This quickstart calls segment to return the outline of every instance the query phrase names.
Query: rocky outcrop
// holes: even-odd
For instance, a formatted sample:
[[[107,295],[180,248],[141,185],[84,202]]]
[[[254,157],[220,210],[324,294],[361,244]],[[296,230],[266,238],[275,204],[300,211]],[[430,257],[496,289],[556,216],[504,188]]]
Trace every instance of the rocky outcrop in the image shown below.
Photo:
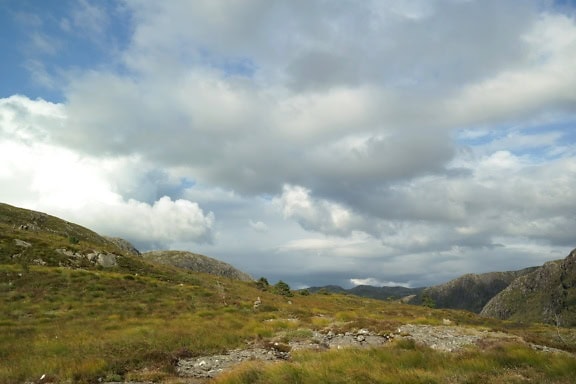
[[[78,266],[76,267],[86,266],[90,263],[95,266],[100,266],[106,268],[110,268],[118,266],[117,260],[120,256],[112,253],[104,252],[98,252],[94,251],[85,253],[71,250],[63,248],[64,249],[56,249],[57,252],[68,257],[68,260],[77,260],[73,263],[67,265],[70,266]]]
[[[189,270],[221,276],[236,280],[247,281],[253,281],[251,276],[235,268],[229,264],[223,262],[206,256],[184,251],[153,251],[143,253],[142,256],[145,260],[155,263],[170,265]]]
[[[353,332],[337,333],[330,331],[321,332],[309,330],[311,335],[309,339],[291,341],[287,343],[273,341],[260,343],[244,349],[237,349],[229,351],[225,354],[202,356],[198,357],[177,359],[176,364],[177,371],[180,376],[203,379],[213,378],[245,361],[258,361],[262,362],[284,360],[291,360],[291,351],[304,350],[324,351],[331,349],[339,350],[345,348],[375,348],[389,343],[392,339],[392,335],[379,335],[364,329],[360,329]]]
[[[513,320],[521,322],[541,322],[569,326],[576,326],[576,250],[573,250],[565,259],[548,262],[530,273],[520,277],[513,282],[505,289],[489,301],[481,312],[482,316]]]
[[[437,308],[463,309],[478,313],[481,311],[487,302],[504,289],[517,278],[531,272],[536,268],[528,268],[518,271],[498,272],[494,272],[482,274],[467,274],[443,284],[438,285],[427,288],[419,295],[411,300],[411,303],[417,304],[421,304],[424,297],[433,302]]]
[[[141,255],[140,251],[134,247],[135,246],[128,241],[124,239],[117,237],[108,237],[107,235],[106,239],[115,245],[120,249],[130,254],[137,256]]]

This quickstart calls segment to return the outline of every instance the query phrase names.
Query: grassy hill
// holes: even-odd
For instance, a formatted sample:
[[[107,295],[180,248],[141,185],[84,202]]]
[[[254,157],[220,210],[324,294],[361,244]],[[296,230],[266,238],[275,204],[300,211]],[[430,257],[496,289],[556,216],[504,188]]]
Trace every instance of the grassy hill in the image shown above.
[[[88,382],[129,380],[179,382],[174,363],[178,358],[215,354],[274,339],[279,333],[288,338],[301,336],[304,330],[321,330],[338,327],[344,330],[366,328],[381,334],[392,333],[404,323],[440,325],[447,318],[461,326],[484,330],[499,330],[531,342],[572,351],[576,351],[576,333],[570,329],[561,329],[562,340],[554,327],[539,325],[522,325],[481,318],[470,312],[433,309],[336,294],[286,297],[260,291],[251,283],[169,268],[154,270],[154,275],[82,270],[59,267],[32,266],[25,273],[19,265],[0,265],[0,379],[1,383],[18,383],[35,380],[46,374],[58,381]],[[305,352],[295,353],[292,361],[281,365],[240,367],[237,376],[230,374],[219,379],[223,382],[341,382],[331,375],[317,381],[317,368],[334,366],[335,371],[355,382],[387,382],[368,379],[372,373],[368,361],[375,359],[405,379],[391,382],[441,382],[457,370],[461,378],[452,382],[487,382],[471,379],[475,377],[485,380],[502,376],[495,361],[502,358],[514,371],[531,378],[553,377],[549,382],[566,383],[576,369],[575,358],[535,352],[520,344],[496,343],[486,350],[475,348],[449,358],[429,348],[398,342],[380,350],[317,353]],[[262,304],[256,312],[253,308],[253,300],[260,296]],[[458,362],[462,359],[468,360],[469,368],[463,369]],[[301,376],[300,380],[290,381],[287,375]],[[435,379],[410,381],[409,377]]]
[[[185,270],[169,265],[153,264],[86,229],[49,216],[35,217],[36,213],[2,206],[0,228],[0,383],[47,382],[71,382],[90,383],[128,381],[178,383],[196,383],[204,381],[179,376],[177,365],[182,359],[213,355],[256,346],[268,347],[307,338],[318,332],[325,336],[362,330],[379,335],[392,335],[392,341],[379,348],[327,349],[292,351],[289,360],[274,363],[246,362],[211,381],[218,383],[500,383],[526,382],[572,383],[576,366],[576,330],[482,318],[468,311],[442,310],[339,294],[296,294],[292,297],[275,294],[272,290],[259,290],[256,283]],[[418,325],[429,331],[431,338],[459,329],[466,333],[494,336],[479,339],[465,348],[451,353],[436,351],[433,346],[408,339],[411,331],[397,331],[407,324]],[[115,264],[106,266],[90,260],[87,254],[116,254]],[[530,343],[563,350],[569,353],[536,352]],[[74,251],[71,256],[54,250],[63,248]],[[258,297],[261,304],[255,308],[253,303]]]

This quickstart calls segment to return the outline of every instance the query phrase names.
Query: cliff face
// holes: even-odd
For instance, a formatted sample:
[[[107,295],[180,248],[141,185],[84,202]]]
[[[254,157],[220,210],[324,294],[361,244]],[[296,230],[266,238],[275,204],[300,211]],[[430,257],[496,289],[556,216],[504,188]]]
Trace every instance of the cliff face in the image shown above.
[[[504,289],[517,278],[536,269],[534,268],[529,268],[520,271],[502,272],[494,272],[482,274],[468,274],[445,283],[427,288],[419,295],[411,300],[411,303],[421,304],[424,297],[431,298],[437,308],[463,309],[478,313],[482,310],[485,304],[493,297]]]
[[[525,322],[541,322],[569,326],[576,326],[576,250],[573,250],[565,259],[548,262],[532,272],[518,278],[487,303],[481,312],[482,316]]]
[[[240,271],[229,264],[223,262],[206,256],[184,251],[152,251],[143,253],[141,257],[150,262],[175,266],[181,268],[199,272],[217,275],[233,279],[244,281],[253,281],[252,277],[245,273]]]

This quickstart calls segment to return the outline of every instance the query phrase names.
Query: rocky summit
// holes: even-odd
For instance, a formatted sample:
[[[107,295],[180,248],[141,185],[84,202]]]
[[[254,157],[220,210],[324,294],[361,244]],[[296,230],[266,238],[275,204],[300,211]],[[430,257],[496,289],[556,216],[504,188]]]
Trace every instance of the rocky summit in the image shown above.
[[[467,274],[452,280],[446,283],[430,287],[423,290],[422,294],[413,298],[410,302],[414,304],[422,304],[423,298],[430,300],[438,308],[465,309],[477,313],[481,312],[486,303],[510,284],[518,277],[531,272],[537,268],[529,268],[518,271],[494,272],[480,274]]]
[[[576,250],[573,250],[565,259],[548,262],[531,272],[517,278],[505,289],[489,301],[480,313],[484,316],[526,322],[542,322],[564,326],[576,326]]]
[[[202,255],[184,251],[175,251],[152,251],[143,253],[142,256],[145,260],[155,263],[170,265],[180,268],[198,272],[211,274],[243,281],[253,281],[251,276],[235,268],[231,265],[221,261]]]

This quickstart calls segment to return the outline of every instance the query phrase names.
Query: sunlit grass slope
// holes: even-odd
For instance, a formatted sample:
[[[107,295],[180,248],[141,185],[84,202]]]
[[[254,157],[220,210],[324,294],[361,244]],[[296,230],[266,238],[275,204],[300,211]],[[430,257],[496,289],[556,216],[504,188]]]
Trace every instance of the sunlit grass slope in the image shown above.
[[[512,383],[558,383],[569,384],[574,383],[576,364],[573,357],[548,355],[537,352],[525,346],[502,344],[483,351],[467,351],[457,354],[439,353],[426,348],[417,346],[411,341],[402,341],[383,348],[367,350],[350,349],[336,350],[320,353],[311,351],[295,353],[291,364],[263,364],[248,363],[229,373],[224,374],[215,381],[219,384],[309,383],[343,384],[354,383],[394,383],[417,384],[452,383],[482,384],[489,383],[507,384]]]
[[[266,340],[281,332],[290,337],[301,337],[306,329],[322,329],[329,326],[341,329],[365,328],[378,333],[390,333],[403,323],[441,324],[443,318],[449,318],[461,325],[504,330],[547,345],[564,347],[554,328],[543,326],[528,327],[481,318],[469,312],[440,310],[340,295],[296,295],[290,299],[257,289],[255,283],[242,282],[154,265],[150,275],[108,271],[33,266],[26,272],[18,265],[0,265],[0,383],[14,383],[35,380],[45,374],[56,379],[77,382],[132,379],[167,381],[175,378],[174,362],[177,357],[206,355],[244,346],[249,342]],[[559,383],[566,382],[566,370],[576,369],[573,359],[532,352],[516,346],[503,346],[484,353],[470,351],[462,355],[447,356],[406,343],[375,351],[337,351],[317,354],[306,352],[294,353],[294,361],[268,367],[250,366],[224,378],[222,382],[342,382],[346,378],[357,382],[435,382],[451,375],[471,381],[456,380],[451,382],[480,382],[486,378],[509,379],[500,369],[520,369],[519,374],[534,378],[548,377]],[[384,381],[386,367],[394,371],[398,381]],[[252,309],[253,300],[260,295],[263,303],[257,312]],[[566,341],[572,336],[568,330],[562,330]],[[409,381],[410,376],[422,381]]]
[[[328,327],[337,332],[363,328],[382,334],[393,333],[402,323],[441,325],[446,318],[460,326],[502,331],[523,337],[526,341],[572,351],[576,350],[574,330],[541,325],[525,325],[482,318],[470,312],[442,310],[336,294],[295,295],[288,297],[257,289],[257,282],[244,282],[150,263],[89,230],[48,215],[0,204],[0,384],[44,381],[93,383],[109,381],[125,381],[187,382],[176,375],[175,362],[180,358],[222,353],[232,349],[266,342],[280,335],[287,340],[309,337],[313,330],[324,330]],[[363,383],[444,383],[527,382],[572,383],[576,373],[573,357],[536,352],[517,344],[490,345],[483,350],[471,349],[463,353],[446,355],[403,341],[378,350],[351,350],[320,353],[294,352],[292,361],[266,365],[247,364],[217,380],[224,383]],[[118,256],[114,265],[106,268],[88,261],[83,256],[91,252],[110,252]],[[68,257],[58,249],[76,252],[82,256]],[[252,304],[258,296],[262,304],[255,311]]]

